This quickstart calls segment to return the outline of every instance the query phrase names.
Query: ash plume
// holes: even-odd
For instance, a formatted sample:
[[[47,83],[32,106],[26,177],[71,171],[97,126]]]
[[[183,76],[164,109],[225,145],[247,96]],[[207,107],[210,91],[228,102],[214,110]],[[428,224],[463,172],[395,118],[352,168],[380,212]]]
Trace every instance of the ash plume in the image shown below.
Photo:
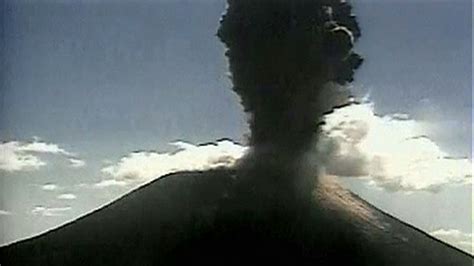
[[[354,43],[361,34],[355,17],[351,12],[351,5],[343,0],[228,0],[227,13],[222,17],[218,35],[227,48],[226,55],[229,61],[233,89],[240,97],[244,110],[248,115],[250,131],[249,143],[254,156],[265,155],[269,158],[295,158],[309,149],[317,138],[318,125],[321,121],[322,115],[333,107],[344,103],[347,99],[348,93],[344,86],[353,80],[353,74],[362,62],[362,58],[352,50]]]

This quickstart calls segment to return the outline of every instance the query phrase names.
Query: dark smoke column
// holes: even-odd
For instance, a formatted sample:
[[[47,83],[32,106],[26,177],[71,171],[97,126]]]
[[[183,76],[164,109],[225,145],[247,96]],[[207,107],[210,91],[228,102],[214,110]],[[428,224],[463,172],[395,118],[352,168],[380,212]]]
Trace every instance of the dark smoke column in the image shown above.
[[[227,12],[222,19],[218,35],[228,48],[226,54],[229,59],[234,91],[240,96],[245,110],[248,114],[251,133],[250,143],[256,154],[269,154],[281,156],[294,156],[309,148],[313,141],[322,113],[341,103],[341,86],[353,80],[354,71],[362,62],[361,57],[352,51],[353,45],[361,34],[355,17],[351,12],[351,6],[344,1],[316,0],[228,0]]]

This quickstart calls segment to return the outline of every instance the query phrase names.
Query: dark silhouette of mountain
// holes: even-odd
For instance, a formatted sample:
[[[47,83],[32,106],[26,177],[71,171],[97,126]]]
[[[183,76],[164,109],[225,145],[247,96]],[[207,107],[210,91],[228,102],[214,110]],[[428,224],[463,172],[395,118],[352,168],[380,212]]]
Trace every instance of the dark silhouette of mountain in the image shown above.
[[[379,210],[327,178],[317,180],[311,200],[300,198],[289,190],[282,189],[280,180],[289,180],[277,171],[253,171],[221,169],[204,172],[188,172],[172,174],[147,184],[105,207],[61,227],[36,237],[0,248],[0,262],[1,266],[18,265],[174,265],[279,265],[424,265],[428,266],[443,265],[472,265],[472,257]],[[246,182],[247,177],[260,178],[262,182]]]

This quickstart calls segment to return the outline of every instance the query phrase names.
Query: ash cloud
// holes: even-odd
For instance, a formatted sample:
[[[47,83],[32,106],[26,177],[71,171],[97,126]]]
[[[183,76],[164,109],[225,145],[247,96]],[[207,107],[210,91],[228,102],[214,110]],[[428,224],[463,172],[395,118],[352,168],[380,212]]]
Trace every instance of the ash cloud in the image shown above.
[[[352,81],[354,72],[362,62],[362,58],[353,51],[354,42],[360,37],[360,31],[355,17],[351,12],[351,5],[345,1],[313,0],[262,0],[258,1],[242,0],[228,0],[228,8],[221,21],[218,36],[227,48],[226,55],[229,61],[233,89],[240,97],[244,110],[248,115],[250,131],[249,143],[253,150],[253,154],[270,154],[274,157],[294,158],[312,146],[323,114],[335,106],[346,102],[349,94],[344,85]]]

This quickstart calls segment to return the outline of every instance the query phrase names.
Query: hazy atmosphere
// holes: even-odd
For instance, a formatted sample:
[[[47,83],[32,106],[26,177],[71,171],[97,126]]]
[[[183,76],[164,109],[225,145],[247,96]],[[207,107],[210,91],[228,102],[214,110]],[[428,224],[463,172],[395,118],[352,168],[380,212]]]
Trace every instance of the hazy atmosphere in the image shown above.
[[[220,16],[225,9],[225,2],[216,0],[188,1],[98,1],[8,0],[2,2],[1,52],[0,121],[0,245],[37,235],[91,211],[160,176],[182,170],[202,170],[231,165],[247,151],[248,125],[239,98],[232,90],[223,45],[216,36]],[[326,116],[322,137],[316,148],[324,157],[325,172],[377,207],[459,248],[472,253],[472,78],[472,2],[467,0],[447,1],[354,1],[354,7],[363,33],[355,48],[365,59],[350,88],[357,103],[340,108]]]

